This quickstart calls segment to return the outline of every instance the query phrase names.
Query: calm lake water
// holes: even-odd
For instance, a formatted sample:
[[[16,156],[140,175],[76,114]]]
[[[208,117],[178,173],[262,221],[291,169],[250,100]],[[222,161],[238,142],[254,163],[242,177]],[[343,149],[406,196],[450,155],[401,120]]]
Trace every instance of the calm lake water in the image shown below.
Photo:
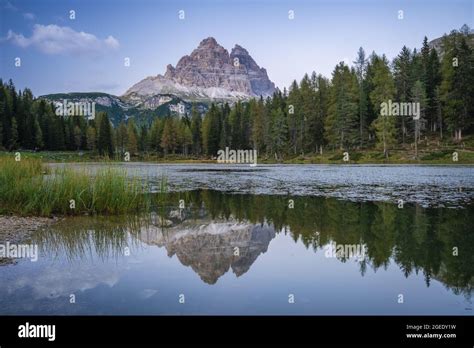
[[[156,189],[162,175],[167,175],[171,190],[152,214],[132,217],[87,217],[69,218],[48,229],[37,232],[30,242],[39,245],[39,261],[19,260],[15,265],[0,266],[0,314],[307,314],[322,315],[351,314],[444,314],[473,315],[474,255],[474,167],[396,166],[259,166],[126,164],[121,166],[131,175],[151,181]],[[99,165],[87,164],[74,167],[95,170]]]

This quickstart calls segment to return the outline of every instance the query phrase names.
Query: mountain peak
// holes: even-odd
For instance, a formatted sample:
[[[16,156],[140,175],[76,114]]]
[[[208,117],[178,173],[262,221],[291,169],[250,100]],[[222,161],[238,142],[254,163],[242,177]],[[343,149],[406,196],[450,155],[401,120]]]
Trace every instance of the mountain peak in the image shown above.
[[[240,52],[248,55],[249,54],[247,50],[241,46],[237,44],[235,44],[235,45],[231,52],[232,52],[231,54],[235,52]]]
[[[220,46],[219,45],[214,37],[208,37],[200,42],[199,47],[203,47],[202,46],[206,47],[211,46],[211,47],[218,46]]]
[[[215,38],[209,37],[201,41],[196,49],[189,54],[182,57],[174,68],[171,64],[167,65],[165,74],[143,80],[133,86],[125,93],[124,97],[130,96],[141,102],[143,98],[164,94],[173,94],[187,101],[223,100],[232,101],[270,95],[275,91],[275,85],[268,78],[266,70],[259,67],[246,49],[236,44],[230,54],[225,48],[218,44]],[[239,65],[235,65],[235,58],[238,58]]]

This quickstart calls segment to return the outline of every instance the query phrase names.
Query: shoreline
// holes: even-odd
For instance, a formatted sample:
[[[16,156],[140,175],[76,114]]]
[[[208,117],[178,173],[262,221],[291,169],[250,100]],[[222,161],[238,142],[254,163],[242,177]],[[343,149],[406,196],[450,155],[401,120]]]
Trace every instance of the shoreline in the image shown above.
[[[14,215],[8,216],[4,215],[0,215],[0,245],[5,245],[6,243],[15,244],[20,244],[28,241],[35,232],[43,228],[48,227],[60,221],[63,218],[55,217],[50,218],[46,217],[35,217],[37,216],[23,217]],[[0,256],[0,266],[11,264],[15,264],[17,260],[10,258],[5,258]]]
[[[251,165],[248,163],[229,163],[205,162],[193,161],[195,162],[183,161],[167,161],[167,162],[139,160],[135,161],[104,161],[92,160],[90,161],[72,161],[68,162],[48,161],[42,162],[47,165],[60,165],[64,164],[79,165],[131,165],[135,164],[146,165],[212,165],[241,166],[247,166],[250,168],[257,168],[261,165],[268,166],[302,166],[309,165],[332,166],[439,166],[462,167],[469,167],[474,166],[474,163],[432,163],[428,162],[420,163],[382,163],[384,162],[364,163],[355,162],[343,163],[330,162],[324,163],[314,163],[298,162],[292,163],[288,162],[278,163],[265,162],[259,163],[255,166]]]
[[[451,153],[433,151],[420,154],[420,158],[416,160],[411,157],[411,153],[402,151],[393,154],[389,159],[381,158],[380,154],[371,151],[361,152],[355,152],[349,155],[349,160],[343,161],[342,152],[329,152],[322,156],[317,154],[310,154],[303,156],[298,156],[277,161],[273,159],[263,158],[257,160],[257,165],[302,165],[306,164],[335,165],[449,165],[474,165],[474,150],[468,149],[458,150],[459,157],[457,161],[453,160]],[[172,164],[207,164],[211,165],[224,164],[251,164],[249,163],[219,163],[217,159],[208,158],[204,157],[200,158],[184,157],[171,155],[164,157],[145,155],[132,156],[129,161],[125,161],[121,158],[117,158],[111,159],[98,156],[93,153],[68,151],[60,152],[37,152],[17,150],[13,152],[0,151],[0,158],[5,157],[15,158],[16,154],[20,153],[22,159],[38,159],[45,163],[99,163],[103,164],[108,163],[140,163],[161,164],[165,165]]]

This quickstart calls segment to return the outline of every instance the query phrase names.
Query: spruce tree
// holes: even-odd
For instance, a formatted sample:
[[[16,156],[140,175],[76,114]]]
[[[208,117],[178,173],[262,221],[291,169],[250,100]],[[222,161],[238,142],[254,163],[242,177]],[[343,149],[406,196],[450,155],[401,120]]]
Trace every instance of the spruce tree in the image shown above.
[[[128,152],[132,155],[137,155],[138,153],[138,135],[136,127],[134,122],[133,119],[129,119],[127,127],[127,133],[126,131],[127,137],[127,143],[126,148]]]
[[[382,103],[387,103],[392,100],[395,93],[395,87],[391,73],[385,55],[380,59],[379,59],[374,67],[374,76],[372,81],[374,88],[370,95],[370,98],[374,108],[378,114],[378,116],[374,124],[378,141],[377,146],[383,148],[384,157],[388,158],[389,154],[389,150],[396,142],[396,132],[395,117],[387,115],[382,115],[381,110]]]
[[[163,133],[162,135],[161,142],[160,146],[163,148],[165,155],[172,153],[174,154],[177,144],[177,130],[175,127],[175,125],[172,117],[167,117],[164,123]]]
[[[272,138],[272,150],[277,160],[281,159],[287,147],[287,125],[283,111],[278,108],[273,111],[271,116],[272,118],[272,132],[271,130]]]
[[[198,155],[201,154],[202,148],[202,133],[201,135],[202,129],[202,119],[200,114],[199,113],[195,104],[193,104],[191,111],[191,123],[192,143],[193,153]]]
[[[346,149],[359,143],[359,116],[358,99],[359,93],[357,79],[355,71],[351,71],[348,66],[341,61],[336,67],[333,73],[331,92],[328,114],[325,125],[328,139],[333,145],[341,149]]]
[[[9,145],[9,149],[12,150],[13,150],[17,149],[18,145],[18,129],[17,122],[15,117],[13,117],[12,120],[11,133],[11,137]]]
[[[411,92],[414,103],[419,103],[420,107],[420,114],[418,118],[414,120],[414,129],[415,151],[415,158],[418,158],[418,144],[421,134],[421,127],[425,119],[425,111],[427,103],[427,99],[424,85],[421,81],[417,81],[413,87]]]
[[[111,125],[107,112],[99,112],[98,117],[100,121],[99,124],[99,131],[97,143],[97,147],[100,155],[106,156],[113,157],[113,153],[112,132]]]
[[[403,103],[411,101],[411,88],[412,90],[411,71],[412,67],[411,66],[412,61],[411,58],[411,50],[404,46],[399,54],[394,60],[394,80],[396,88],[397,101]],[[408,132],[406,124],[405,117],[400,117],[398,120],[400,132],[400,136],[402,144],[405,144],[406,137]]]
[[[367,139],[367,115],[368,111],[367,104],[368,104],[367,95],[365,87],[365,81],[367,70],[367,63],[368,63],[364,49],[361,46],[358,51],[356,61],[354,61],[358,84],[359,96],[359,103],[358,107],[359,117],[359,139],[361,148],[366,143]]]

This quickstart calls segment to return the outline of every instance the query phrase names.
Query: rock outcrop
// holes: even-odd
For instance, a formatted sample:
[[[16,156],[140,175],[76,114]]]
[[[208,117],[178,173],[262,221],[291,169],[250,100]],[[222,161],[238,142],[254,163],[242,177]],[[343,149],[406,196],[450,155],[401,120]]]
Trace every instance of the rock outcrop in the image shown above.
[[[263,96],[270,96],[275,90],[275,85],[270,80],[265,69],[260,67],[250,55],[247,50],[237,44],[230,53],[213,38],[209,37],[203,40],[192,53],[181,58],[175,67],[168,65],[165,74],[148,77],[131,87],[123,96],[127,100],[136,104],[143,103],[151,97],[158,95],[174,95],[186,101],[201,101],[205,100],[230,101],[243,100]]]
[[[231,270],[236,276],[240,276],[247,272],[259,256],[267,251],[270,242],[276,234],[272,226],[266,225],[257,225],[231,220],[220,221],[204,219],[190,222],[184,222],[175,226],[163,228],[151,225],[141,231],[138,238],[147,244],[165,247],[170,257],[175,255],[183,265],[191,267],[206,284],[215,284],[220,277]]]

